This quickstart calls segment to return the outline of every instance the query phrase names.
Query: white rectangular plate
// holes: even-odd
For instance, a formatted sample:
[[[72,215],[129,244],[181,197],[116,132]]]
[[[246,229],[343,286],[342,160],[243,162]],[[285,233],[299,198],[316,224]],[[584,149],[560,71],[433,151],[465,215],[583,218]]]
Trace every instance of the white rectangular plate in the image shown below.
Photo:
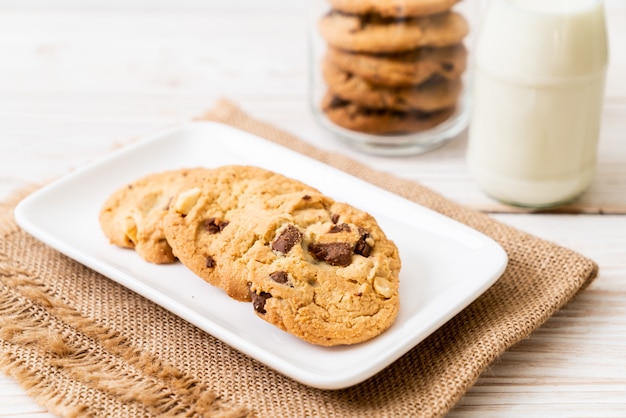
[[[41,189],[20,202],[15,212],[17,222],[24,230],[61,252],[153,301],[237,349],[285,375],[310,386],[326,389],[345,388],[367,379],[397,359],[464,308],[496,281],[506,267],[507,257],[502,248],[490,238],[453,220],[322,163],[247,133],[216,123],[194,122],[148,138],[118,151]],[[374,215],[385,232],[398,246],[402,262],[400,278],[401,308],[395,324],[375,339],[357,345],[328,348],[306,343],[258,318],[249,303],[237,302],[197,277],[179,263],[172,265],[153,265],[142,260],[134,251],[120,249],[110,244],[99,228],[98,215],[102,204],[113,191],[144,175],[170,169],[201,166],[212,167],[226,164],[255,165],[281,173],[309,184],[339,201],[347,202]]]

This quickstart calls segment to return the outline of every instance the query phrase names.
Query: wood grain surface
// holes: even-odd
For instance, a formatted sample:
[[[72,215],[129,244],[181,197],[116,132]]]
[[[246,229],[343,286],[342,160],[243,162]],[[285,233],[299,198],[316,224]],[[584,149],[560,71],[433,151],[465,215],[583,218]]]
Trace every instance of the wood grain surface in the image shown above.
[[[453,200],[476,209],[491,212],[495,218],[579,252],[597,261],[601,274],[590,287],[531,336],[500,357],[448,416],[453,417],[626,417],[626,173],[626,1],[607,0],[611,55],[601,133],[598,170],[591,187],[579,200],[552,213],[524,213],[491,200],[478,191],[465,167],[466,135],[424,155],[401,158],[384,158],[357,153],[340,143],[314,122],[307,101],[306,2],[272,1],[262,8],[250,1],[216,2],[157,2],[137,1],[131,5],[93,1],[93,8],[80,1],[55,1],[0,2],[0,202],[24,187],[46,183],[147,134],[188,120],[208,109],[220,97],[227,97],[253,116],[272,123],[322,148],[342,153],[378,169],[425,184]],[[51,415],[34,403],[12,379],[0,375],[0,417],[45,417]]]

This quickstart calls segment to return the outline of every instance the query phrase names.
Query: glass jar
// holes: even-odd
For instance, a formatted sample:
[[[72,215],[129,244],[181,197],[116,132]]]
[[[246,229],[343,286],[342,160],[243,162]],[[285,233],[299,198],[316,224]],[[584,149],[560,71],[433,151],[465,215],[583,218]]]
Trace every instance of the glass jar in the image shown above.
[[[468,166],[479,187],[495,199],[512,205],[536,208],[556,206],[574,199],[588,187],[594,175],[608,55],[604,6],[602,0],[492,0],[487,9],[476,44],[472,115],[469,131]]]
[[[468,78],[469,58],[467,41],[470,30],[469,8],[455,0],[396,0],[392,1],[368,0],[311,0],[309,101],[316,119],[342,141],[363,152],[381,155],[408,155],[428,151],[455,137],[466,128],[469,117],[469,89]]]

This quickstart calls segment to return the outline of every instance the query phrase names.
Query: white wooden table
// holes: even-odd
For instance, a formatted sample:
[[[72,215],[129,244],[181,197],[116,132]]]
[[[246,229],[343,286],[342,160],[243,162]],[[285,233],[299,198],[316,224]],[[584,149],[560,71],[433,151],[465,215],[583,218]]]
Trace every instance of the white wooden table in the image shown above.
[[[218,97],[228,97],[253,116],[269,121],[324,149],[341,152],[381,170],[424,183],[452,199],[474,208],[500,209],[478,191],[468,175],[464,163],[466,140],[463,136],[427,155],[403,158],[381,158],[356,153],[336,141],[315,124],[306,102],[306,1],[274,0],[261,3],[241,0],[226,2],[189,0],[178,2],[172,0],[123,2],[85,1],[0,1],[0,202],[27,185],[45,183],[148,133],[185,121],[206,111]],[[626,417],[626,214],[544,214],[494,213],[495,218],[584,254],[600,264],[600,276],[589,288],[530,337],[503,355],[451,412],[450,417],[596,417]],[[593,186],[582,200],[606,208],[605,212],[620,212],[626,203],[626,1],[607,0],[611,53],[600,150],[600,166]],[[0,375],[0,416],[41,417],[51,416],[43,408],[35,404],[13,380]]]

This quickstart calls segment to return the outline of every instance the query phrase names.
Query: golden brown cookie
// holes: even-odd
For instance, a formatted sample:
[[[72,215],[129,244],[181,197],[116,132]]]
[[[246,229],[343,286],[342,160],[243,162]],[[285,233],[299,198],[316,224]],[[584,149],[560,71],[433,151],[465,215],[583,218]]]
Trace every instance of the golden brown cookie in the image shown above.
[[[211,284],[225,290],[228,295],[238,300],[249,300],[248,280],[244,272],[234,273],[231,266],[258,238],[253,230],[240,227],[244,223],[257,222],[262,225],[266,220],[262,214],[275,206],[282,196],[297,192],[300,196],[309,193],[317,193],[317,190],[298,181],[257,167],[247,166],[224,166],[216,169],[204,177],[197,178],[195,183],[191,183],[174,198],[164,221],[164,229],[168,241],[179,260],[200,277]]]
[[[327,52],[327,59],[344,71],[358,76],[374,84],[390,86],[403,86],[420,84],[430,78],[435,77],[451,80],[460,78],[467,65],[467,51],[463,44],[458,44],[447,47],[439,48],[420,48],[409,52],[394,54],[375,54],[353,53],[330,47]]]
[[[423,131],[433,128],[447,120],[454,112],[454,108],[448,108],[426,113],[415,110],[411,111],[397,111],[389,109],[380,109],[361,107],[353,103],[329,94],[323,99],[322,110],[331,122],[337,125],[347,129],[365,133],[390,135]]]
[[[407,51],[426,46],[441,47],[460,43],[469,31],[468,23],[462,15],[456,12],[446,12],[431,16],[401,19],[387,18],[377,15],[353,15],[332,11],[321,19],[319,23],[319,29],[322,36],[330,46],[349,51],[373,53],[387,53]]]
[[[169,202],[191,178],[204,175],[211,170],[200,168],[195,169],[183,169],[151,174],[135,181],[115,191],[106,201],[100,211],[99,220],[101,228],[111,243],[124,248],[134,248],[137,253],[147,261],[158,264],[171,263],[177,260],[164,234],[162,222],[167,211]]]
[[[320,194],[286,196],[278,207],[263,214],[263,222],[250,225],[259,237],[233,265],[236,271],[247,271],[253,306],[259,317],[308,342],[328,346],[359,343],[379,335],[393,323],[399,310],[398,277],[401,264],[397,248],[385,235],[373,217],[365,212]]]
[[[422,16],[440,13],[448,10],[460,1],[458,0],[329,0],[330,5],[335,9],[351,14],[377,14],[388,17]]]
[[[327,346],[358,343],[379,335],[394,322],[399,309],[398,280],[400,260],[397,248],[385,235],[372,216],[349,205],[337,202],[304,183],[258,167],[233,165],[209,169],[176,170],[146,176],[116,191],[105,204],[100,217],[103,227],[119,245],[134,247],[143,254],[153,247],[169,248],[168,262],[175,260],[174,255],[199,276],[214,285],[222,288],[234,299],[249,301],[259,317],[308,342]]]
[[[462,89],[462,84],[460,80],[447,80],[443,79],[437,80],[430,79],[418,85],[392,87],[377,85],[348,72],[344,72],[327,59],[323,64],[323,75],[331,94],[362,107],[403,111],[419,110],[425,112],[430,112],[454,106]]]

